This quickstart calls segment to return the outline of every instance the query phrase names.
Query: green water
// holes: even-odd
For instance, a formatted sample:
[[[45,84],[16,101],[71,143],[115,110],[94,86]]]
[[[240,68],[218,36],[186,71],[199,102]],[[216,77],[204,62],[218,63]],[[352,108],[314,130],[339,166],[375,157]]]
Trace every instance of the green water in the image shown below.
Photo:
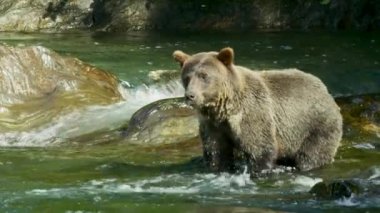
[[[248,174],[211,174],[204,169],[200,159],[201,151],[198,140],[175,145],[156,147],[143,147],[114,142],[114,136],[119,134],[115,131],[110,133],[110,143],[95,145],[89,141],[80,145],[69,144],[58,147],[44,147],[36,148],[20,147],[16,148],[6,147],[0,148],[0,212],[214,212],[245,212],[273,210],[277,211],[314,212],[378,212],[380,208],[380,136],[369,136],[354,134],[346,134],[334,163],[321,169],[303,173],[283,173],[266,179],[250,180]],[[230,34],[185,35],[101,34],[82,33],[78,34],[16,34],[2,33],[0,37],[1,42],[16,46],[33,45],[43,45],[65,55],[77,57],[86,62],[113,72],[121,79],[127,81],[136,87],[148,81],[147,72],[157,70],[170,70],[178,68],[171,58],[172,52],[177,49],[190,53],[201,51],[217,50],[225,46],[234,47],[236,54],[236,63],[255,69],[264,69],[296,67],[317,75],[325,82],[334,95],[380,92],[380,33],[257,33],[244,35]],[[361,181],[365,188],[362,194],[346,200],[317,200],[307,193],[312,185],[321,180],[333,180],[342,178],[354,178]]]
[[[202,51],[214,51],[226,46],[232,46],[236,53],[236,63],[255,69],[267,69],[295,67],[317,75],[326,83],[334,94],[360,93],[379,92],[380,88],[379,80],[380,54],[380,33],[340,33],[271,33],[239,34],[211,34],[201,35],[197,34],[185,35],[152,35],[138,34],[134,35],[97,33],[67,34],[0,34],[0,42],[21,46],[26,45],[42,45],[53,49],[63,54],[73,56],[114,73],[122,79],[136,85],[146,81],[146,74],[150,71],[163,69],[167,70],[178,69],[177,64],[173,62],[171,56],[174,50],[179,49],[189,53],[194,53]]]

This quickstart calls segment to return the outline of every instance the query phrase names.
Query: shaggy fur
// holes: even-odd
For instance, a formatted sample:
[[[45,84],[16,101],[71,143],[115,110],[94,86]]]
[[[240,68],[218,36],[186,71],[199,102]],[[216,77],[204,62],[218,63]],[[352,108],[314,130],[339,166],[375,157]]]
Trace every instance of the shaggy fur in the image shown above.
[[[339,108],[323,83],[316,77],[296,69],[292,69],[256,72],[233,64],[234,54],[232,48],[225,48],[218,52],[211,52],[199,53],[191,56],[179,51],[173,53],[174,58],[180,63],[182,70],[182,80],[188,102],[198,110],[200,124],[200,134],[203,145],[205,161],[213,171],[223,171],[231,169],[237,157],[234,155],[244,155],[248,160],[248,164],[252,173],[271,168],[275,165],[283,163],[294,166],[303,171],[313,169],[332,162],[340,142],[342,134],[342,119]]]

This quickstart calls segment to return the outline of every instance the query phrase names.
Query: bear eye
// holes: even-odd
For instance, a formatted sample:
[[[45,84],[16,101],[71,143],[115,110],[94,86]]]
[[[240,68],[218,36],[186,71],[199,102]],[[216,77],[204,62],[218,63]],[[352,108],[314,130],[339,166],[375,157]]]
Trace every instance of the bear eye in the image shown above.
[[[199,73],[199,78],[201,78],[203,80],[207,80],[208,76],[207,73]]]
[[[187,77],[183,78],[183,83],[186,87],[187,86],[190,80],[190,77],[189,76],[185,76]]]

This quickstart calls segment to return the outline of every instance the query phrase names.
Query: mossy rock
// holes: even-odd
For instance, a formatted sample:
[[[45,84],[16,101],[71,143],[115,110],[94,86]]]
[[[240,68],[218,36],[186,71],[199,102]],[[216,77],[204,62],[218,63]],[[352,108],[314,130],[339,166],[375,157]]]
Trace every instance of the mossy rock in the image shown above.
[[[355,96],[343,97],[336,98],[336,101],[340,107],[344,119],[344,123],[346,127],[356,129],[364,133],[373,133],[380,134],[380,94],[366,94],[364,95],[359,95]]]

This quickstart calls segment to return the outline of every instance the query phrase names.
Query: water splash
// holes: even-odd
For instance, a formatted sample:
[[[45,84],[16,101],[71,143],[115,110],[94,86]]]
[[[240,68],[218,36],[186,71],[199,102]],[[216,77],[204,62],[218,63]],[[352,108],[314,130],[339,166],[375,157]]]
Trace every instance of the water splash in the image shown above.
[[[310,188],[316,184],[317,183],[322,182],[322,179],[320,178],[313,178],[306,176],[301,175],[299,176],[298,176],[292,180],[293,184],[299,185],[301,186],[310,187]]]
[[[377,179],[380,177],[380,167],[376,167],[372,169],[372,174],[368,179],[368,180],[372,180]]]
[[[376,147],[370,143],[359,143],[361,144],[356,144],[352,146],[358,149],[364,149],[366,150],[375,149]]]
[[[126,101],[126,104],[128,104],[128,109],[124,112],[128,115],[128,119],[136,111],[140,108],[150,103],[161,99],[179,97],[183,96],[184,92],[183,86],[181,84],[178,80],[174,81],[171,81],[166,84],[157,84],[149,86],[144,84],[137,87],[133,89],[120,89],[121,94]]]
[[[355,198],[356,198],[354,194],[352,194],[349,198],[343,197],[335,201],[336,204],[340,206],[351,207],[360,205],[360,202],[356,201]]]
[[[111,105],[103,106],[91,106],[84,109],[76,110],[67,114],[61,115],[53,121],[40,127],[26,131],[20,132],[10,132],[0,133],[0,146],[36,147],[61,144],[73,138],[92,133],[113,130],[127,123],[134,112],[145,105],[160,99],[183,96],[183,89],[179,81],[172,81],[166,84],[158,84],[149,86],[143,85],[133,88],[126,88],[119,85],[119,90],[125,100]]]
[[[118,194],[138,196],[146,194],[157,195],[180,195],[199,196],[200,194],[206,196],[223,195],[223,198],[244,195],[253,195],[282,194],[283,190],[265,190],[265,186],[261,186],[256,180],[252,180],[248,172],[244,171],[243,173],[238,174],[222,173],[218,174],[208,173],[186,173],[166,174],[139,180],[133,179],[119,179],[113,178],[107,179],[93,180],[83,183],[77,185],[60,188],[40,189],[27,190],[26,194],[32,196],[52,197],[57,198],[81,196],[100,196],[108,194]],[[306,182],[309,187],[311,185],[310,180],[313,179],[303,176],[299,176],[299,181],[295,181],[294,184],[283,186],[277,186],[276,188],[286,187],[290,186],[289,190],[293,192],[299,192],[298,187]],[[220,199],[214,196],[213,199]],[[302,191],[307,193],[307,190]]]

